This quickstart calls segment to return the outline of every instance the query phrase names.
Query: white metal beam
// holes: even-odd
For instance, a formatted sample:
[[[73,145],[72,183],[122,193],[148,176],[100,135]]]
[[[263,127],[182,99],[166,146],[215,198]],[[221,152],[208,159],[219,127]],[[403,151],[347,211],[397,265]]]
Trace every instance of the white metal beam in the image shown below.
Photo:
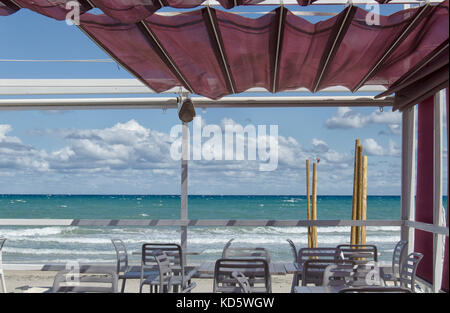
[[[180,207],[180,220],[188,220],[188,161],[190,152],[189,145],[189,128],[188,123],[182,122],[182,144],[181,148],[182,152],[181,165],[181,185],[180,196],[181,200]],[[181,246],[184,251],[188,250],[187,249],[188,235],[188,226],[181,226]],[[183,263],[186,264],[186,256],[184,255]]]
[[[385,98],[375,99],[370,96],[363,96],[359,97],[355,96],[323,96],[283,97],[271,96],[269,97],[227,97],[217,100],[213,100],[203,97],[193,97],[191,98],[195,106],[199,108],[242,108],[279,107],[334,107],[345,106],[384,107],[393,105],[393,98],[389,97]],[[141,98],[76,98],[54,99],[0,99],[0,110],[69,110],[110,109],[177,109],[177,97],[143,97]]]
[[[443,105],[445,97],[445,90],[442,90],[434,96],[434,174],[434,181],[433,188],[434,192],[433,207],[433,224],[436,226],[445,226],[442,199],[442,147],[443,125],[442,119]],[[434,234],[433,243],[433,291],[438,292],[441,288],[443,265],[443,247],[444,237],[438,234]]]
[[[414,220],[415,208],[414,202],[415,200],[415,149],[415,106],[414,106],[407,109],[402,112],[402,142],[401,193],[401,218],[405,221],[410,221]],[[412,252],[414,248],[414,231],[406,224],[402,226],[401,233],[401,240],[408,240],[408,254]]]
[[[0,95],[6,96],[21,95],[55,95],[96,94],[153,94],[157,93],[137,79],[0,79]],[[386,91],[386,88],[380,85],[374,85],[370,86],[364,86],[358,91],[367,92],[380,93]],[[340,86],[326,88],[320,92],[347,93],[351,92],[348,88]],[[267,93],[268,91],[263,88],[251,88],[241,94],[250,93]],[[179,94],[180,87],[176,87],[161,93]],[[305,88],[299,88],[294,90],[282,91],[286,93],[297,92],[310,92]],[[188,92],[185,88],[181,92]]]

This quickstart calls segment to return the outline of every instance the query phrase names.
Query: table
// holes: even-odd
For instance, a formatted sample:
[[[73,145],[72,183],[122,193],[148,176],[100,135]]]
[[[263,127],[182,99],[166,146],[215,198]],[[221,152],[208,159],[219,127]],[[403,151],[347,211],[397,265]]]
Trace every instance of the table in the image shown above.
[[[286,265],[292,263],[283,263],[279,262],[281,263],[269,263],[269,270],[271,275],[286,275]],[[205,262],[199,265],[196,269],[198,274],[214,274],[215,266],[215,262]]]

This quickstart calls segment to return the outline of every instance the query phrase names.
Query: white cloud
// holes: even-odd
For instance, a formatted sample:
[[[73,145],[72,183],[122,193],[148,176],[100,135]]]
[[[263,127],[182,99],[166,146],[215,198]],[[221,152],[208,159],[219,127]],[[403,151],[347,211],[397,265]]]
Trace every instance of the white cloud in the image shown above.
[[[46,155],[44,151],[38,151],[31,146],[25,144],[17,137],[8,135],[13,129],[11,125],[4,124],[0,124],[0,168],[6,171],[17,170],[23,170],[46,171],[49,166],[48,162],[44,159]]]
[[[398,157],[401,155],[401,151],[397,144],[393,141],[391,140],[390,139],[388,148],[384,148],[377,143],[373,138],[369,138],[364,140],[363,144],[364,150],[367,155],[380,156],[389,156]]]
[[[369,155],[373,155],[380,156],[384,155],[385,151],[384,150],[374,139],[370,138],[366,139],[365,138],[363,145],[365,149],[365,152]]]
[[[0,187],[11,192],[18,192],[46,193],[50,192],[75,193],[179,193],[180,162],[170,159],[170,147],[174,140],[168,133],[160,132],[144,126],[133,120],[103,129],[72,129],[34,130],[31,134],[43,136],[57,136],[64,141],[64,147],[51,151],[39,150],[23,142],[17,137],[9,135],[13,128],[9,125],[0,125],[0,162],[1,174]],[[295,137],[278,135],[278,166],[275,172],[259,172],[260,160],[252,161],[204,161],[189,161],[189,193],[238,194],[246,193],[291,194],[304,192],[305,176],[305,159],[313,161],[320,157],[318,168],[319,194],[351,194],[353,174],[353,153],[337,151],[335,147],[322,138],[312,138],[310,142],[299,142]],[[391,140],[386,148],[379,144],[371,137],[364,141],[365,152],[370,155],[383,156],[395,156],[399,154],[398,146]],[[376,182],[395,179],[390,177],[374,177],[371,186],[390,186],[384,183],[380,185]],[[229,124],[240,125],[231,119],[224,119],[222,125]],[[369,172],[377,165],[371,163]],[[245,139],[246,148],[248,143]]]
[[[398,112],[386,111],[381,112],[378,110],[373,111],[370,115],[363,115],[360,113],[347,107],[339,107],[337,111],[335,116],[332,117],[325,122],[325,126],[330,129],[343,129],[362,128],[372,124],[387,125],[389,132],[392,134],[398,135],[401,134],[401,113]]]

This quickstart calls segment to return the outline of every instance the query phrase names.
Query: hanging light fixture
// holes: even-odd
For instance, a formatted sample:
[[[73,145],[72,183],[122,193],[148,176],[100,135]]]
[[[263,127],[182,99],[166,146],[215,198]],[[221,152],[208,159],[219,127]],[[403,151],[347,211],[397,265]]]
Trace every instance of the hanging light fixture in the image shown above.
[[[195,109],[192,100],[189,98],[184,99],[184,100],[178,113],[179,117],[180,120],[186,123],[187,123],[191,122],[196,115]]]

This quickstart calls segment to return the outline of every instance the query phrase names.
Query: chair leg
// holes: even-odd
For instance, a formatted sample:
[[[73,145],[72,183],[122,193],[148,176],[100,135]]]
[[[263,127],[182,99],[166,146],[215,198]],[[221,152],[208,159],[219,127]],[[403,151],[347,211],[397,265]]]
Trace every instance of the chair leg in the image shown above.
[[[291,286],[291,293],[294,293],[295,288],[298,284],[298,278],[297,274],[294,274]]]
[[[123,278],[122,282],[121,293],[124,293],[125,290],[126,278]]]
[[[2,291],[3,293],[7,293],[5,280],[4,275],[4,273],[2,272],[0,272],[1,280],[2,287]]]

